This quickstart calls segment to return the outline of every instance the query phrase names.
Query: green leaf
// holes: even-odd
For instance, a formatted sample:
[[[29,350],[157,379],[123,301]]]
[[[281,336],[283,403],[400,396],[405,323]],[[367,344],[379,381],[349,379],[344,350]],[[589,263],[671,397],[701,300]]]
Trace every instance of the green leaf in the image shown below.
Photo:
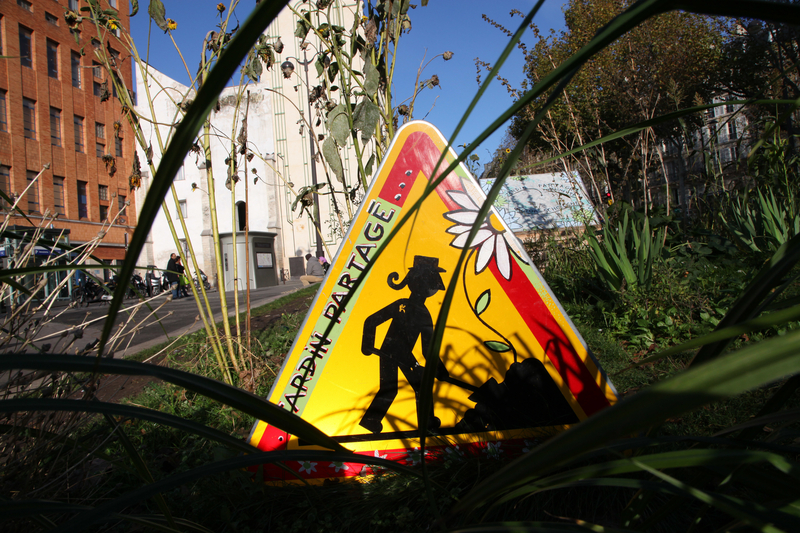
[[[318,78],[322,76],[324,72],[325,68],[325,65],[323,59],[324,58],[326,54],[322,53],[324,54],[318,54],[315,64],[317,75]]]
[[[328,136],[324,142],[322,149],[323,155],[331,170],[337,178],[339,182],[343,183],[344,179],[343,168],[339,153],[335,143],[331,136]]]
[[[302,17],[299,18],[296,24],[296,29],[294,35],[299,39],[304,40],[308,32],[312,27],[310,20],[310,16],[308,13],[304,13]]]
[[[375,155],[373,152],[367,162],[367,163],[364,168],[366,175],[367,180],[371,177],[372,173],[372,168],[374,164],[375,160]]]
[[[328,69],[328,78],[331,83],[334,83],[337,75],[338,75],[339,71],[339,67],[338,62],[334,61],[330,65]]]
[[[353,112],[353,128],[361,132],[361,141],[366,144],[374,134],[380,117],[380,108],[369,99],[365,97],[356,107]]]
[[[261,61],[257,55],[252,55],[245,68],[245,74],[254,82],[258,81],[263,71]]]
[[[151,0],[148,9],[148,13],[150,16],[160,29],[166,32],[168,30],[168,26],[165,17],[165,9],[163,3],[159,0]]]
[[[489,349],[496,352],[503,353],[511,350],[511,347],[507,344],[503,342],[499,341],[484,341],[484,345]]]
[[[364,90],[366,95],[371,99],[375,98],[379,85],[379,74],[377,68],[373,65],[371,59],[366,60],[364,72]]]
[[[138,12],[139,8],[139,4],[138,0],[130,0],[131,2],[131,11],[129,15],[129,17],[131,17],[135,16]]]
[[[342,104],[338,104],[327,116],[327,124],[328,128],[336,142],[340,146],[345,146],[350,133],[350,129],[346,107]],[[327,142],[330,137],[325,141]]]
[[[483,313],[489,305],[491,301],[491,290],[487,289],[479,296],[475,304],[475,311],[478,316]]]

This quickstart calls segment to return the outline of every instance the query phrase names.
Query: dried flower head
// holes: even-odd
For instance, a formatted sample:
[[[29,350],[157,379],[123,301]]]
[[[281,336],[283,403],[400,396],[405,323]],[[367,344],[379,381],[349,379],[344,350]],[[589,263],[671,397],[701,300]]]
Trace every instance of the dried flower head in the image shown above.
[[[453,55],[453,52],[451,51],[447,51],[442,54],[445,61],[447,61],[451,59]]]
[[[219,13],[223,13],[226,8],[224,4],[225,3],[219,2],[216,7]]]
[[[167,24],[168,30],[176,30],[177,28],[177,22],[170,18],[167,18]]]

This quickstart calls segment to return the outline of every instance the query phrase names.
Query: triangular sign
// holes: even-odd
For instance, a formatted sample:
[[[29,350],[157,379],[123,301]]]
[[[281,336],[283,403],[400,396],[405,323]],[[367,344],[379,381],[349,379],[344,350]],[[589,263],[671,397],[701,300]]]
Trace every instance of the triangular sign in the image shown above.
[[[402,217],[421,196],[447,143],[439,131],[425,122],[409,122],[399,130],[327,274],[270,393],[269,400],[303,418],[354,452],[414,463],[418,460],[417,395],[426,359],[424,354],[459,256],[485,196],[463,163],[442,181],[374,262],[375,252]],[[535,440],[588,417],[616,400],[615,392],[571,322],[516,238],[494,209],[481,226],[461,273],[444,334],[427,449],[458,450],[469,448],[496,453],[518,453]],[[259,421],[253,428],[248,442],[262,450],[311,448],[294,437]],[[359,464],[308,462],[286,465],[307,479],[353,476],[363,472]],[[264,467],[268,479],[291,478],[283,469]],[[350,291],[353,297],[331,329],[332,317]],[[439,172],[457,157],[450,148]],[[362,273],[371,262],[369,274]]]

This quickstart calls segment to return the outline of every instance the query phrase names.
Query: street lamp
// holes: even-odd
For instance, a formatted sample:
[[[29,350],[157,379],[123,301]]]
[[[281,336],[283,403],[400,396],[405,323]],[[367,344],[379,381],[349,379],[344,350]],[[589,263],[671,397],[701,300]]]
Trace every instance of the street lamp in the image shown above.
[[[311,164],[311,178],[314,189],[313,197],[314,203],[314,223],[316,231],[316,256],[319,257],[323,256],[323,251],[321,235],[320,217],[320,213],[317,189],[316,187],[317,183],[315,141],[311,115],[311,100],[308,69],[309,65],[316,55],[309,60],[304,48],[304,60],[302,61],[295,57],[289,57],[289,59],[293,59],[303,66],[305,71],[307,100],[309,112],[308,121],[310,145]],[[295,68],[293,63],[287,59],[281,65],[281,70],[285,79],[289,79],[294,72]]]

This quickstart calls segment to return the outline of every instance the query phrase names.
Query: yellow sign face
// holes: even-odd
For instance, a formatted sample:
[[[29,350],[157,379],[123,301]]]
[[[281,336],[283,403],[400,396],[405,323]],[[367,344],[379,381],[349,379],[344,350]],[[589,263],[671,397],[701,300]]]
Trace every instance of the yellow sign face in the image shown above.
[[[485,196],[463,164],[437,186],[376,260],[376,252],[405,213],[421,197],[447,144],[438,130],[425,122],[411,122],[400,128],[327,275],[273,387],[268,400],[303,418],[354,452],[412,463],[418,462],[419,437],[417,411],[426,353],[444,297],[462,250],[468,248],[467,260],[457,279],[457,289],[447,319],[435,384],[433,411],[429,413],[428,448],[455,451],[471,448],[493,454],[518,453],[535,440],[586,418],[616,400],[615,393],[580,336],[516,238],[494,208],[485,220],[476,221]],[[293,436],[258,421],[248,442],[262,450],[310,448]],[[361,465],[342,463],[322,464],[308,461],[287,466],[309,479],[360,475]],[[264,467],[267,478],[287,479],[284,469]],[[467,243],[468,233],[475,222],[481,226],[473,242]],[[457,157],[449,149],[438,173]],[[345,309],[340,309],[347,294],[352,296]]]

